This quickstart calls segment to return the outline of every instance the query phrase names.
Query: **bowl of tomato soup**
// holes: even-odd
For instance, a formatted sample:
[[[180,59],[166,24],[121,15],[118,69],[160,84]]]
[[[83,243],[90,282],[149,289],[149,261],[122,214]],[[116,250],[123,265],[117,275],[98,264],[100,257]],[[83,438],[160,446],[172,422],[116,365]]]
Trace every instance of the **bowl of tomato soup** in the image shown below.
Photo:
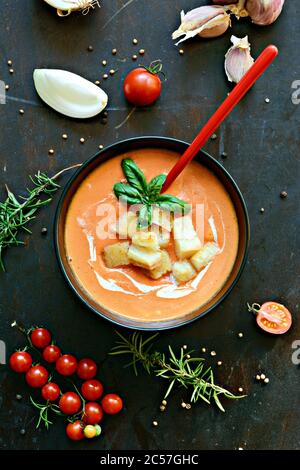
[[[131,161],[139,168],[148,182],[158,175],[167,174],[189,144],[175,139],[159,137],[139,137],[119,142],[107,147],[85,162],[66,185],[58,205],[55,222],[55,245],[59,265],[69,285],[82,302],[95,313],[119,325],[140,330],[161,330],[180,326],[203,316],[219,305],[230,292],[239,279],[246,261],[250,232],[246,205],[238,186],[226,170],[213,158],[202,150],[172,184],[166,193],[184,200],[189,206],[189,214],[170,214],[171,222],[165,221],[164,207],[155,209],[150,224],[143,233],[137,228],[131,206],[124,208],[112,189],[117,182],[128,184],[121,167],[124,160]],[[126,231],[124,236],[121,229],[126,218]],[[155,236],[155,226],[159,230]],[[186,239],[191,231],[191,239]],[[162,242],[161,233],[165,236]]]

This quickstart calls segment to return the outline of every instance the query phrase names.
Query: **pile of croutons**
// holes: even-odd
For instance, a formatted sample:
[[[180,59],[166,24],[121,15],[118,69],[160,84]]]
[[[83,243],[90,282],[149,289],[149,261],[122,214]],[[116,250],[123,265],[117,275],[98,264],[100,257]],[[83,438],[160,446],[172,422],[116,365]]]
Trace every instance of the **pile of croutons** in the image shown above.
[[[103,254],[105,263],[108,268],[114,268],[131,264],[143,269],[144,273],[152,279],[158,279],[171,272],[178,283],[184,283],[194,278],[202,269],[208,265],[219,252],[218,244],[211,242],[202,245],[193,225],[191,217],[187,215],[170,219],[170,214],[155,208],[153,215],[153,222],[150,228],[137,230],[137,217],[135,213],[130,211],[123,214],[118,221],[115,230],[121,240],[125,240],[105,246]],[[173,263],[166,248],[171,240],[172,232],[177,260]]]

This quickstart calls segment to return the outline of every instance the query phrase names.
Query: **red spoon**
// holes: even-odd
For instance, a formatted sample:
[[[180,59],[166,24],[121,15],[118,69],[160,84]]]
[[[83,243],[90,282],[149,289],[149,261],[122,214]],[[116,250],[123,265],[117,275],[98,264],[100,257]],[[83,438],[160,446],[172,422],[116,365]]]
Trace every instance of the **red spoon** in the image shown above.
[[[186,166],[194,157],[208,140],[211,136],[253,85],[270,65],[278,54],[278,50],[276,46],[270,44],[260,55],[252,66],[235,87],[205,125],[178,161],[170,171],[162,188],[162,192],[165,192]]]

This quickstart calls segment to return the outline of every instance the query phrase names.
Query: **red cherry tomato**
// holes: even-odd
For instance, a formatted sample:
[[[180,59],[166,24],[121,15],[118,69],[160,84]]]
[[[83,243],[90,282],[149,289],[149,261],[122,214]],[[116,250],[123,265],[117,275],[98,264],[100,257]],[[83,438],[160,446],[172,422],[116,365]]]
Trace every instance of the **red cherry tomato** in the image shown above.
[[[44,349],[42,354],[45,361],[49,363],[55,363],[61,355],[61,351],[59,347],[55,345],[49,345]]]
[[[93,401],[97,400],[102,396],[103,392],[103,386],[101,382],[97,380],[88,380],[82,384],[81,389],[82,396],[87,400]]]
[[[30,368],[32,364],[32,358],[28,352],[24,351],[15,351],[10,357],[9,362],[11,369],[15,372],[19,373],[23,373],[27,372]]]
[[[28,385],[33,388],[38,388],[42,387],[47,383],[49,375],[47,370],[46,369],[46,368],[41,365],[35,365],[37,366],[32,366],[27,372],[25,377]]]
[[[101,402],[102,407],[104,412],[108,414],[113,415],[118,413],[122,410],[123,406],[123,402],[120,396],[116,394],[108,394],[103,397],[103,398]]]
[[[58,385],[52,382],[46,383],[43,387],[41,392],[44,399],[47,401],[53,402],[57,400],[60,395],[60,389]]]
[[[33,345],[37,348],[42,349],[49,345],[51,341],[51,335],[49,331],[47,329],[43,328],[35,328],[31,333],[30,338]]]
[[[77,420],[72,423],[69,423],[66,428],[66,433],[69,438],[70,439],[76,441],[82,440],[85,436],[84,435],[83,429],[83,425],[80,420]]]
[[[88,358],[84,358],[79,361],[77,369],[77,374],[80,379],[85,380],[93,379],[95,376],[97,372],[97,364],[93,360]]]
[[[93,425],[97,424],[102,420],[103,416],[103,412],[101,407],[98,403],[94,402],[88,402],[90,403],[86,403],[84,411],[83,418],[84,423]]]
[[[161,95],[161,80],[157,74],[161,71],[162,66],[158,61],[151,63],[149,68],[140,67],[133,70],[126,76],[124,83],[124,93],[127,100],[135,106],[146,106],[152,104]]]
[[[77,361],[75,357],[73,355],[69,354],[65,354],[61,356],[60,356],[56,362],[56,369],[58,373],[64,376],[68,376],[72,375],[76,372],[77,368]]]
[[[80,410],[81,404],[81,400],[79,396],[79,395],[74,392],[66,392],[66,393],[62,395],[59,401],[59,407],[62,413],[69,415],[71,415],[75,414]]]
[[[274,302],[265,302],[259,309],[257,313],[256,320],[258,325],[264,330],[270,333],[275,334],[282,334],[286,332],[290,329],[292,322],[292,318],[291,314],[288,309],[284,306],[278,303]]]

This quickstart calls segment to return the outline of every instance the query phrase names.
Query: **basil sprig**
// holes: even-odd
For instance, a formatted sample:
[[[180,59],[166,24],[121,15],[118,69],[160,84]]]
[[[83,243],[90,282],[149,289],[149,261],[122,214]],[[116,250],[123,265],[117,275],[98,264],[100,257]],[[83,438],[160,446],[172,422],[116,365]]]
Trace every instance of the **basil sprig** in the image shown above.
[[[148,183],[143,172],[132,159],[127,158],[122,160],[121,166],[128,183],[116,183],[113,187],[114,195],[120,200],[130,205],[141,205],[138,214],[138,228],[144,228],[152,225],[153,211],[153,206],[156,206],[163,210],[168,212],[185,214],[190,211],[191,207],[188,203],[174,196],[166,194],[161,194],[162,187],[166,179],[166,175],[162,174],[155,177]]]

